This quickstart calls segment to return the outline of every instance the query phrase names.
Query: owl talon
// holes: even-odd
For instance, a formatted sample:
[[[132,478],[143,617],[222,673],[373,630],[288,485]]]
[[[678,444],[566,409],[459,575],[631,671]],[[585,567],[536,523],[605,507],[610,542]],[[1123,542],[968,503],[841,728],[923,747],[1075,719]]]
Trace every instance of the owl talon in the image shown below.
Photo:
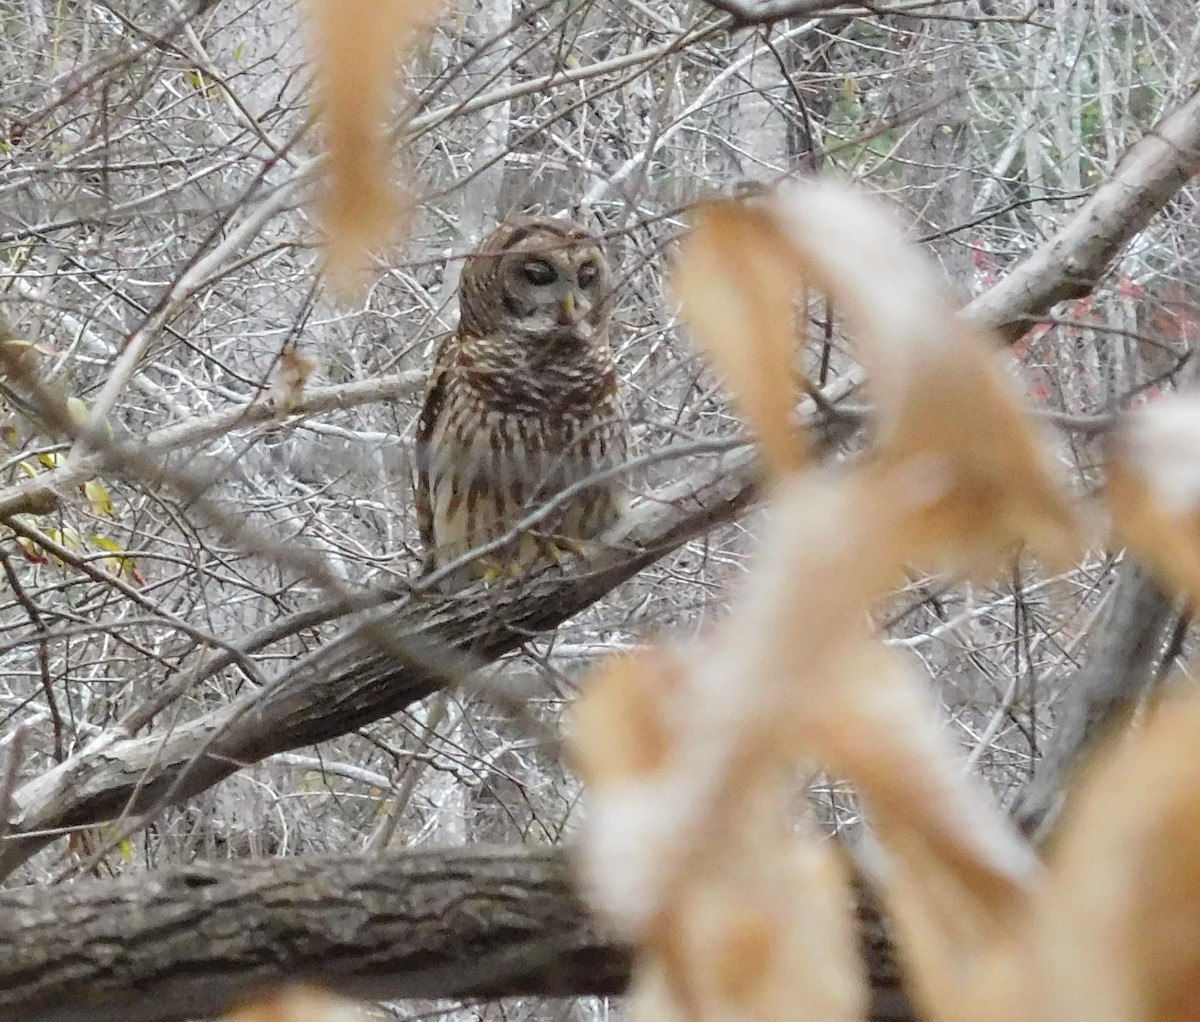
[[[594,552],[597,545],[582,540],[566,537],[557,537],[546,544],[546,555],[556,565],[561,567],[565,558],[574,557],[588,559]]]
[[[480,562],[482,569],[480,577],[485,585],[491,585],[499,581],[506,580],[515,581],[520,579],[523,574],[523,565],[519,559],[505,560],[486,558]]]

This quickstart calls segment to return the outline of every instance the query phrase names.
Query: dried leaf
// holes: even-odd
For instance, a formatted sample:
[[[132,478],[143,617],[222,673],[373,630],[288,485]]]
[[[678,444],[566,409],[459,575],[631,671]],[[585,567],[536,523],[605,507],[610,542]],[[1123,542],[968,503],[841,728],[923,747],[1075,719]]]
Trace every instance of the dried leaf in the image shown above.
[[[720,835],[693,864],[687,880],[661,920],[634,977],[631,1019],[659,1022],[700,1018],[721,1020],[806,1018],[823,1022],[857,1022],[864,1017],[866,994],[854,917],[855,907],[845,868],[829,844],[806,830],[797,835],[784,826],[785,815],[777,804],[770,816],[747,829]]]
[[[20,547],[26,559],[32,563],[39,564],[48,564],[48,559],[40,546],[26,536],[16,536],[16,541]]]
[[[767,534],[744,592],[702,656],[692,657],[696,678],[682,680],[695,703],[707,698],[748,748],[783,750],[790,757],[816,760],[855,782],[875,820],[885,853],[880,885],[907,943],[909,968],[925,1008],[936,1018],[954,1018],[967,982],[989,987],[1013,940],[1013,928],[1039,879],[1036,857],[986,795],[964,776],[959,758],[947,740],[915,674],[903,658],[867,635],[865,610],[897,580],[914,519],[923,515],[928,497],[919,477],[910,479],[906,467],[877,463],[852,470],[824,469],[803,474],[778,491]]]
[[[825,994],[854,987],[840,936],[825,971],[847,982],[826,987],[789,956],[812,936],[778,911],[764,877],[786,877],[788,856],[806,851],[781,834],[787,806],[781,771],[816,760],[856,782],[878,828],[878,880],[905,945],[906,965],[924,1009],[935,1020],[1035,1018],[1032,906],[1045,878],[1034,853],[987,797],[967,780],[912,667],[868,633],[868,612],[916,560],[972,570],[992,566],[1017,541],[1062,558],[1079,542],[1079,525],[1067,491],[983,334],[957,317],[936,276],[910,248],[883,209],[841,185],[804,183],[755,204],[718,204],[706,209],[681,254],[674,282],[689,320],[763,439],[764,456],[779,481],[762,549],[728,618],[702,641],[644,652],[606,666],[578,704],[576,745],[591,801],[581,858],[585,888],[626,937],[642,946],[637,1013],[658,1018],[779,1018],[818,1003],[831,1019],[853,1009],[853,997]],[[880,419],[875,457],[798,472],[800,446],[792,427],[792,298],[802,280],[824,289],[850,322],[871,380]],[[838,881],[809,878],[788,891],[790,906],[841,896]],[[816,918],[844,919],[843,908],[814,909]]]
[[[112,500],[107,490],[96,480],[90,480],[83,485],[84,494],[95,514],[107,517],[113,517],[115,512]]]
[[[1044,973],[1045,1019],[1057,1022],[1191,1022],[1200,1016],[1200,767],[1200,697],[1194,693],[1162,703],[1142,732],[1122,738],[1098,755],[1071,803],[1051,863],[1053,885],[1039,912],[1038,950]]]
[[[1026,541],[1056,563],[1067,563],[1080,545],[1078,520],[1065,483],[1053,467],[1046,448],[1022,412],[1015,390],[993,354],[1000,342],[957,314],[945,288],[932,266],[906,241],[897,222],[879,202],[839,182],[805,180],[783,186],[771,207],[801,261],[804,275],[832,298],[850,326],[875,399],[879,420],[878,443],[884,460],[923,462],[930,480],[940,477],[941,499],[932,503],[912,541],[916,552],[938,564],[977,570],[995,565],[995,553],[1016,542]]]
[[[299,353],[295,348],[287,348],[279,356],[272,392],[272,399],[276,408],[276,415],[281,418],[297,407],[303,398],[304,390],[312,373],[316,367],[316,361]]]
[[[673,651],[655,646],[605,661],[583,686],[572,715],[574,761],[589,790],[589,814],[579,859],[583,888],[624,937],[643,938],[672,890],[674,867],[686,853],[690,830],[671,813],[670,770],[678,754],[679,727],[683,725],[682,688],[683,665]]]
[[[844,665],[835,672],[840,683],[821,710],[823,726],[803,728],[799,738],[855,783],[866,804],[879,843],[867,860],[900,943],[902,965],[923,1017],[942,1022],[1030,1017],[1016,1008],[1025,1004],[1028,963],[1028,923],[1034,899],[1045,880],[1036,856],[982,786],[969,779],[910,663],[901,655],[866,637],[843,651]]]
[[[683,243],[672,275],[672,286],[693,335],[699,340],[718,371],[726,378],[746,418],[758,434],[767,468],[779,476],[795,470],[804,462],[804,443],[791,417],[796,403],[795,368],[798,345],[793,311],[795,294],[800,284],[795,259],[772,214],[753,205],[718,201],[701,208],[692,230]]]
[[[394,183],[387,121],[394,88],[396,62],[417,32],[442,6],[434,0],[310,0],[314,61],[320,115],[327,134],[328,170],[323,206],[326,237],[326,267],[335,286],[344,294],[351,294],[360,286],[371,253],[391,241],[401,228],[403,217],[411,208],[411,200]]]
[[[369,1015],[360,1005],[311,986],[293,985],[248,1002],[225,1015],[225,1022],[367,1022]]]
[[[137,569],[135,560],[127,555],[123,547],[115,541],[102,535],[94,534],[88,536],[89,543],[95,547],[117,556],[104,558],[104,569],[116,577],[129,577],[140,584],[145,581]]]
[[[72,420],[77,426],[84,427],[88,425],[90,418],[90,412],[86,403],[76,397],[67,397],[65,400],[65,406]]]
[[[702,649],[651,648],[608,662],[585,688],[575,712],[575,744],[579,766],[589,784],[589,815],[580,858],[587,890],[599,908],[645,948],[636,971],[631,1016],[637,1020],[791,1018],[799,1004],[808,1018],[848,1022],[862,1017],[865,996],[848,882],[831,849],[806,832],[797,835],[788,822],[790,776],[777,749],[757,745],[738,771],[694,770],[697,752],[711,764],[724,762],[720,748],[739,733],[736,723],[714,719],[689,682]]]
[[[1108,460],[1107,499],[1116,530],[1123,541],[1148,561],[1166,584],[1196,600],[1200,595],[1200,394],[1190,393],[1167,396],[1136,412],[1123,417],[1113,437]]]

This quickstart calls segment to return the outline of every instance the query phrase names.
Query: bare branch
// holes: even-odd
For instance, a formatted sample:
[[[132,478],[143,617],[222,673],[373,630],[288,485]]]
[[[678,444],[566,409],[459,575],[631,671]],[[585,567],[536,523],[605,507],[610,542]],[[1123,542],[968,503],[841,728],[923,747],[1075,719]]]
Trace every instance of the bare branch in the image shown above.
[[[1200,89],[1185,103],[1148,132],[1145,137],[1126,152],[1113,177],[1096,190],[1051,241],[1034,252],[994,287],[977,298],[966,309],[969,315],[998,330],[1008,341],[1016,341],[1031,327],[1032,321],[1059,302],[1090,294],[1118,253],[1167,203],[1200,168]]]
[[[144,454],[162,456],[189,447],[199,447],[238,428],[273,421],[279,414],[274,404],[265,393],[261,398],[212,415],[188,420],[166,426],[143,437],[137,444]],[[412,394],[422,383],[425,374],[418,371],[409,371],[351,383],[307,389],[283,423],[338,409],[391,400]],[[104,459],[93,454],[73,461],[65,466],[0,490],[0,517],[27,512],[45,513],[59,506],[66,495],[97,474]]]

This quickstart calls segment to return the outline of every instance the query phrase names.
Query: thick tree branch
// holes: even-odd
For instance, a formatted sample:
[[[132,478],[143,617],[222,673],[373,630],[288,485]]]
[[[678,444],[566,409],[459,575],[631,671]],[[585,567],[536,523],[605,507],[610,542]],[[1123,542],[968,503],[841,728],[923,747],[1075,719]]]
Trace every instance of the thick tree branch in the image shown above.
[[[1147,135],[1125,153],[1112,178],[1097,189],[1069,221],[1048,243],[1038,248],[995,286],[971,302],[967,311],[973,318],[998,330],[1010,343],[1020,338],[1036,320],[1058,302],[1080,298],[1091,292],[1126,243],[1145,227],[1190,178],[1200,171],[1200,90],[1196,91],[1182,106],[1148,131]]]
[[[464,655],[476,664],[494,659],[518,646],[530,634],[557,626],[678,545],[735,516],[753,499],[755,471],[753,455],[744,449],[719,458],[716,467],[649,501],[628,549],[613,549],[580,574],[545,574],[516,591],[472,591],[456,596],[406,597],[298,663],[266,689],[195,720],[166,735],[135,739],[111,733],[16,792],[10,835],[0,852],[0,873],[8,873],[51,839],[54,828],[94,824],[161,804],[179,802],[221,780],[246,763],[345,733],[399,710],[436,689],[460,680]],[[1114,179],[1102,186],[1059,234],[964,311],[1014,338],[1054,303],[1096,282],[1122,247],[1200,166],[1200,91],[1127,153]],[[382,626],[393,639],[387,652],[368,636]],[[432,655],[444,650],[447,670],[431,666]],[[392,654],[399,647],[422,655],[407,661]],[[843,389],[851,389],[860,379],[852,374]]]
[[[1017,822],[1027,834],[1042,834],[1053,828],[1064,800],[1064,787],[1081,756],[1110,726],[1128,716],[1157,680],[1171,636],[1181,620],[1177,601],[1165,594],[1146,570],[1133,564],[1125,566],[1109,595],[1109,603],[1096,627],[1088,658],[1069,683],[1062,720],[1016,812]]]
[[[85,881],[49,889],[26,888],[0,894],[0,1017],[28,1022],[171,1022],[210,1017],[247,995],[289,981],[307,980],[349,995],[370,999],[591,995],[619,994],[627,985],[630,961],[627,951],[609,942],[587,917],[573,889],[567,859],[560,849],[422,851],[381,858],[291,859],[181,866],[104,881]],[[883,944],[869,936],[863,942],[879,1022],[904,1017],[897,975]]]
[[[25,888],[0,894],[0,1017],[31,1022],[175,1022],[217,1015],[240,997],[290,981],[310,980],[352,996],[376,999],[620,993],[627,981],[629,956],[603,939],[584,913],[571,888],[565,856],[546,850],[428,852],[383,858],[289,859],[173,867],[156,872],[45,889]]]

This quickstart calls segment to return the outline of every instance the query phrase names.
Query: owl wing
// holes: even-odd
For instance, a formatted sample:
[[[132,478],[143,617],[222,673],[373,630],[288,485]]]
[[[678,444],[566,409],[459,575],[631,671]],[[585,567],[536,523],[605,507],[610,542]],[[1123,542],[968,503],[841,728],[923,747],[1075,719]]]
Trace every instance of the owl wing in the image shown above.
[[[438,422],[445,407],[451,367],[457,355],[458,336],[454,333],[443,341],[436,354],[433,367],[427,381],[424,402],[418,418],[415,445],[415,458],[416,474],[414,490],[419,534],[423,550],[423,571],[427,573],[436,567],[435,559],[436,539],[434,532],[432,481],[430,477],[431,446]]]

